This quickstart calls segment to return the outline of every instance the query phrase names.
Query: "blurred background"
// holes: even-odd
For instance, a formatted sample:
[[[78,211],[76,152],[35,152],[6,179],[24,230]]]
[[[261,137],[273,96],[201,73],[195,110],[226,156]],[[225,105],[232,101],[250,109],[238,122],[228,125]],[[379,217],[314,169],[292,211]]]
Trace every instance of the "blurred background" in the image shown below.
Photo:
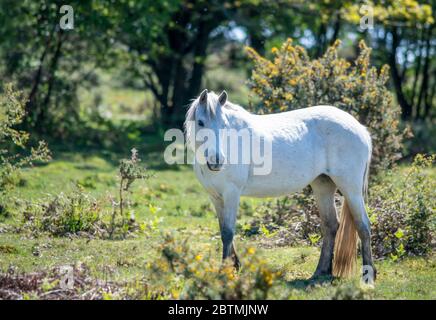
[[[280,47],[287,38],[292,38],[295,44],[304,47],[311,59],[319,58],[335,40],[340,39],[339,55],[349,61],[355,60],[358,54],[358,42],[363,39],[372,50],[371,64],[379,68],[386,63],[389,67],[389,88],[397,105],[401,107],[401,126],[412,126],[414,137],[406,140],[403,157],[420,152],[435,152],[434,104],[436,97],[436,36],[434,16],[436,2],[408,0],[360,1],[242,0],[229,1],[205,0],[163,0],[71,1],[67,3],[74,9],[73,29],[64,30],[58,26],[65,13],[59,13],[64,1],[30,0],[0,0],[0,91],[9,82],[24,93],[26,114],[22,126],[36,139],[43,138],[51,143],[74,147],[82,146],[105,147],[117,145],[117,135],[130,134],[130,138],[149,133],[161,135],[164,129],[171,127],[181,127],[188,103],[204,88],[217,91],[225,89],[229,92],[231,101],[253,108],[260,100],[246,84],[252,73],[253,64],[243,47],[248,46],[267,58],[272,58],[272,48]],[[369,13],[372,17],[370,27],[361,26],[361,20]],[[365,9],[369,3],[371,11]]]

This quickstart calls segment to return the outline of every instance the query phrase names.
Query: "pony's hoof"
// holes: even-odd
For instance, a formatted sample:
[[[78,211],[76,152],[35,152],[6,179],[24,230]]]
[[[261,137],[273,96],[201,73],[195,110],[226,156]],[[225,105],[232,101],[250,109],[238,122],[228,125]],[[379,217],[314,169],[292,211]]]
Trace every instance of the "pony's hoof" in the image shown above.
[[[364,284],[371,286],[374,286],[375,281],[377,277],[377,271],[375,267],[373,266],[364,266],[361,278],[361,282]]]
[[[241,264],[238,258],[235,258],[234,261],[234,268],[237,270],[235,271],[239,271],[241,267]]]

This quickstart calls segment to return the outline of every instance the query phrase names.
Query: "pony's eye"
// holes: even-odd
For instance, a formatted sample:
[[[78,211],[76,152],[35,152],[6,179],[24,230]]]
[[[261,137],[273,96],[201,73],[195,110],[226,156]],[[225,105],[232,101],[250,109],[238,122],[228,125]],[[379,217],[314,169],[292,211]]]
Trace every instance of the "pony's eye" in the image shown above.
[[[204,127],[204,123],[201,119],[200,121],[199,119],[198,124],[200,127]]]

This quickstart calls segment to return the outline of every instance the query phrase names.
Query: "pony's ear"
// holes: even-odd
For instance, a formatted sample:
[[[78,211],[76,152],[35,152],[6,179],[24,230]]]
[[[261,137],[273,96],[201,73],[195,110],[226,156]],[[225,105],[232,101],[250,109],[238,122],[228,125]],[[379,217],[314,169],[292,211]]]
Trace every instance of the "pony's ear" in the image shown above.
[[[207,99],[208,91],[209,90],[205,89],[201,92],[199,100],[199,102],[202,106],[203,105],[207,103]]]
[[[226,91],[224,90],[220,95],[218,99],[220,105],[223,106],[226,104],[228,96]]]

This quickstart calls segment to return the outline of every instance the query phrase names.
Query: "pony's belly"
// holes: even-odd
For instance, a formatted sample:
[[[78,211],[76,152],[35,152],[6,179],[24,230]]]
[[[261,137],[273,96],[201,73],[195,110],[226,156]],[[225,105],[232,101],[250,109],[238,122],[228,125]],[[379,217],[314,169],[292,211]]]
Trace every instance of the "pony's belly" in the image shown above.
[[[243,196],[259,198],[278,197],[288,195],[302,190],[303,188],[299,189],[291,188],[287,189],[283,188],[285,189],[276,189],[278,190],[272,189],[267,189],[269,190],[261,189],[248,189],[243,191],[241,195]]]
[[[243,190],[243,195],[257,197],[271,197],[280,196],[300,191],[314,180],[322,172],[322,168],[324,161],[315,161],[316,157],[313,157],[313,153],[308,147],[308,143],[301,146],[295,144],[293,147],[281,148],[273,148],[271,171],[265,175],[257,175],[253,172],[250,176]]]
[[[242,191],[242,195],[252,197],[276,197],[281,196],[300,191],[310,183],[313,179],[309,177],[304,177],[294,178],[289,174],[285,174],[278,176],[271,174],[272,175],[260,176],[256,176],[252,177]]]

